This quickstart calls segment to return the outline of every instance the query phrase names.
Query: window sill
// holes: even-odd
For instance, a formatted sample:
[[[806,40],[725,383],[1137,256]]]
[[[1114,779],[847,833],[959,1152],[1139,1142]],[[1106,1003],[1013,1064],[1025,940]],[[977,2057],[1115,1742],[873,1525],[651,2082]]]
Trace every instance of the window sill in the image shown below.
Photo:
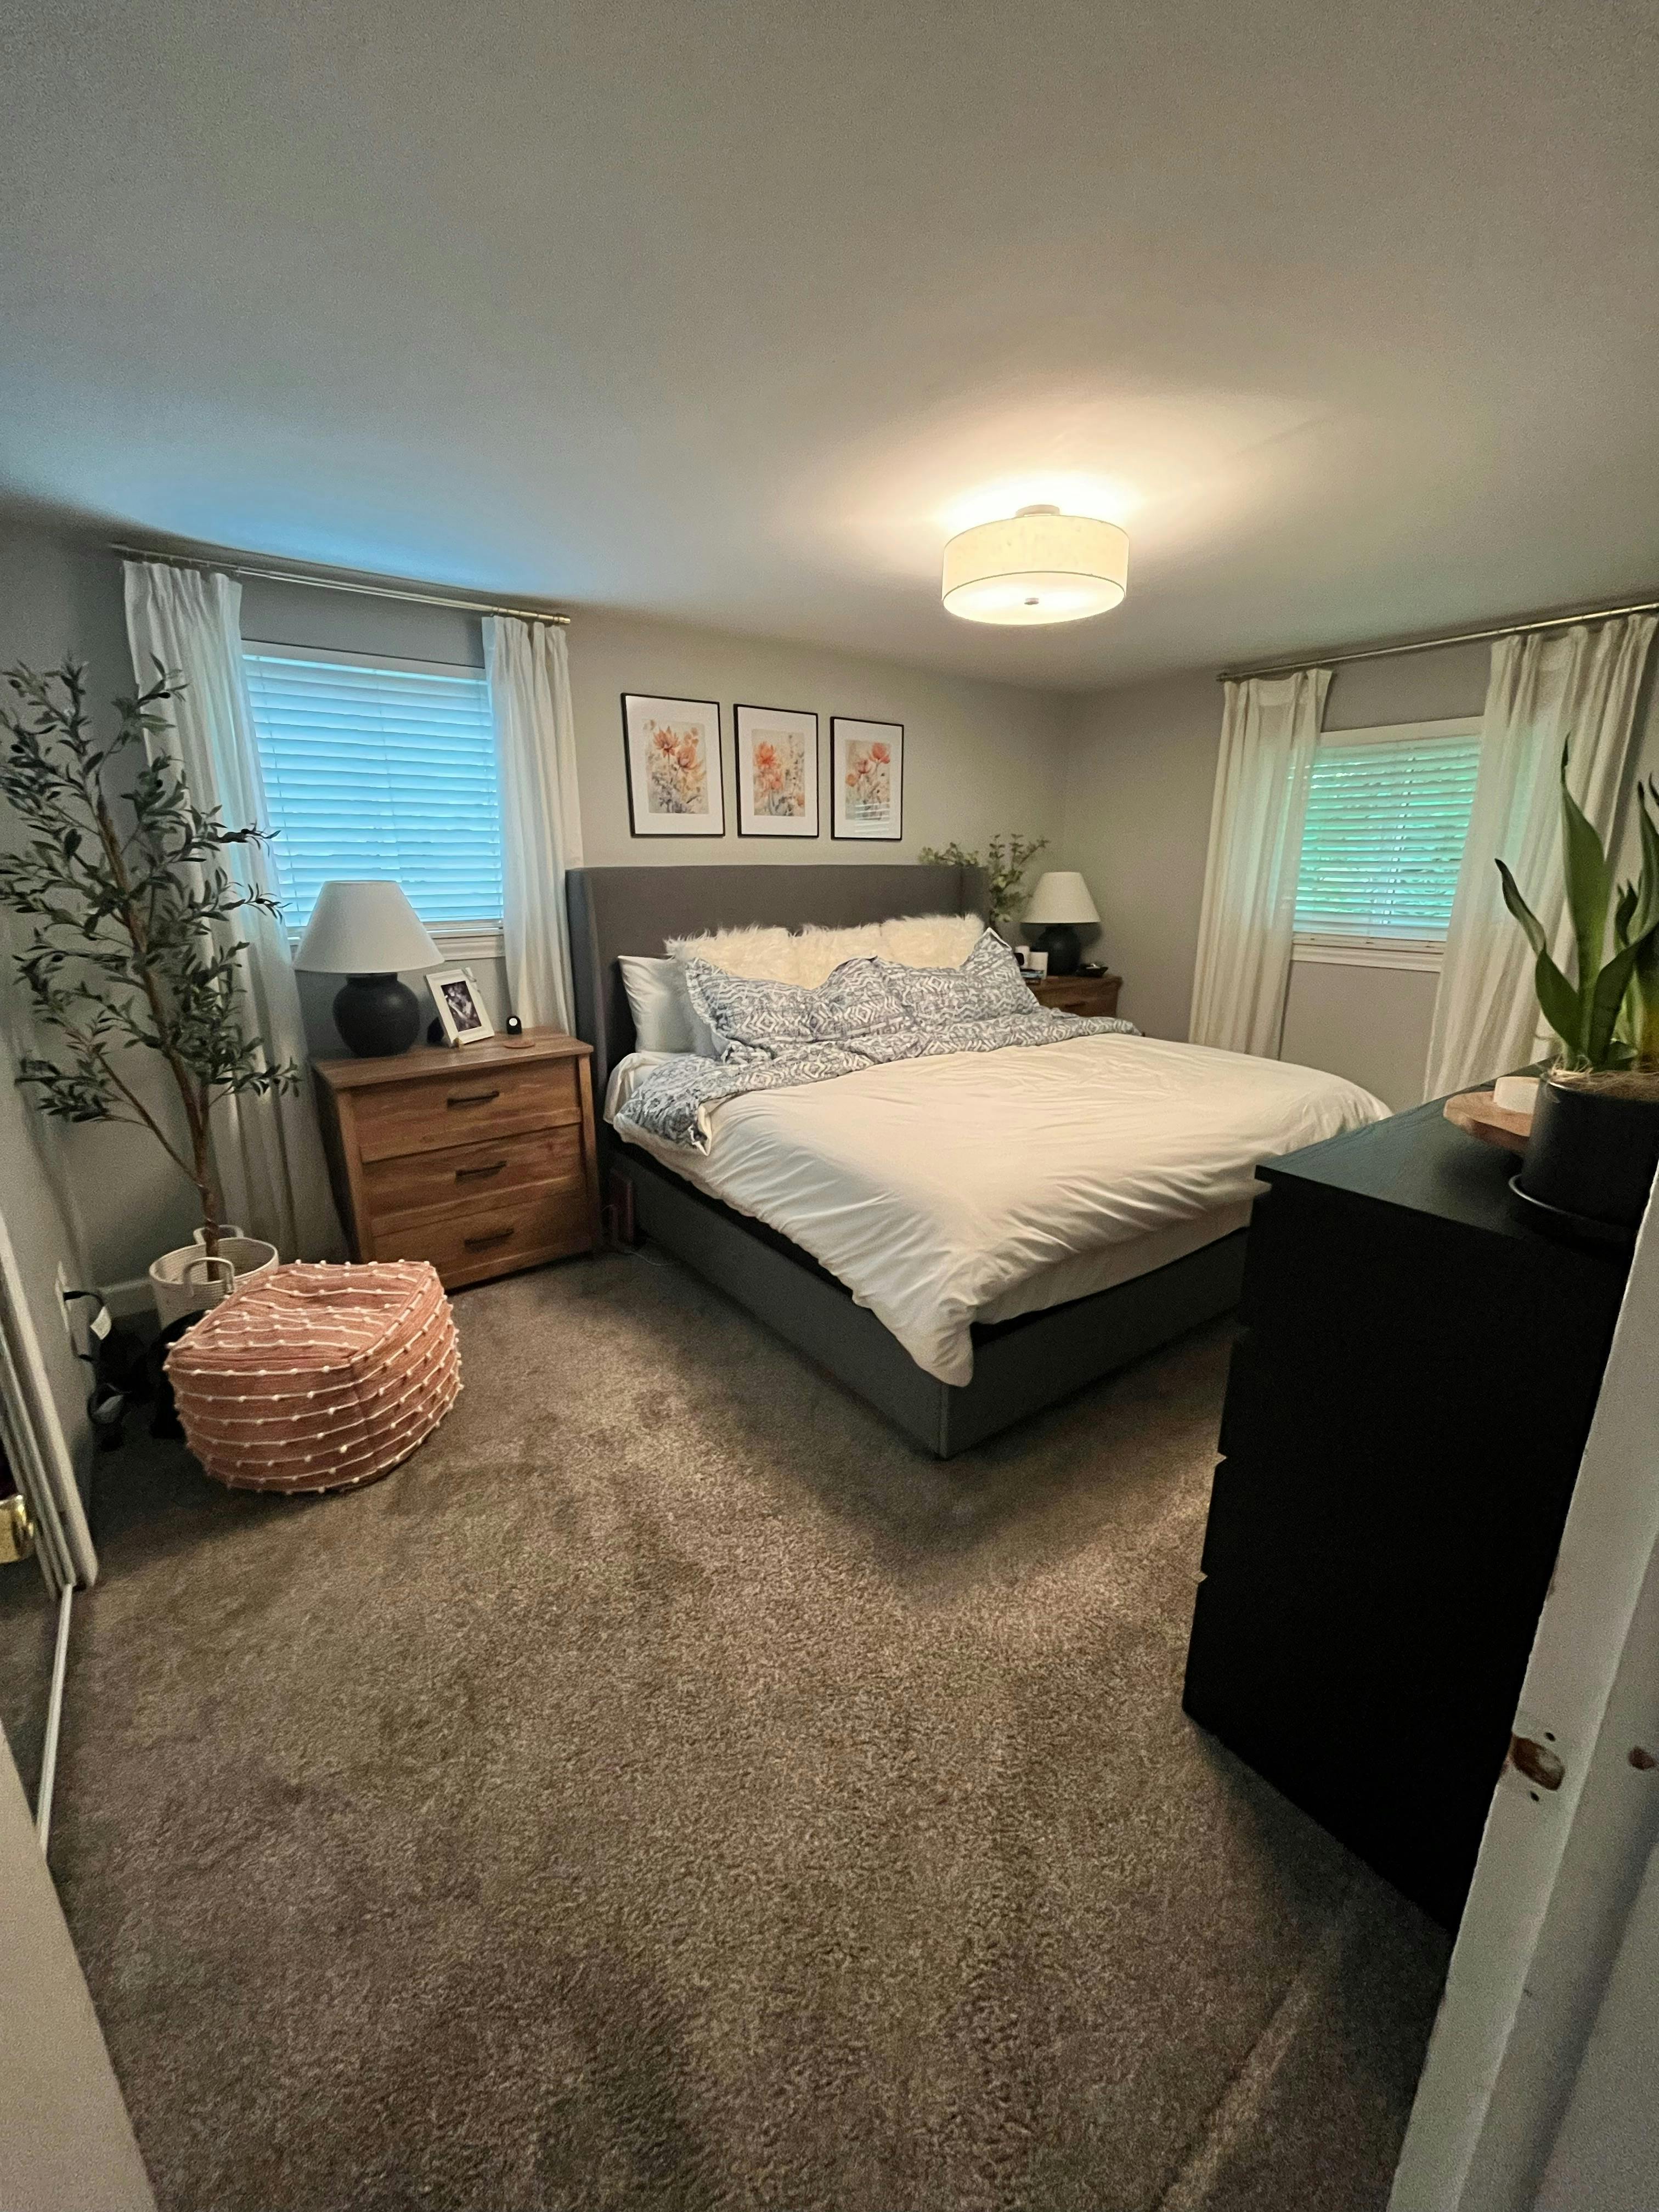
[[[428,931],[446,963],[477,960],[502,959],[505,952],[503,927],[500,923],[477,922],[434,927]],[[288,933],[290,953],[296,950],[303,933],[290,929]]]
[[[1391,943],[1386,941],[1309,937],[1293,941],[1292,963],[1439,973],[1443,961],[1443,941]]]

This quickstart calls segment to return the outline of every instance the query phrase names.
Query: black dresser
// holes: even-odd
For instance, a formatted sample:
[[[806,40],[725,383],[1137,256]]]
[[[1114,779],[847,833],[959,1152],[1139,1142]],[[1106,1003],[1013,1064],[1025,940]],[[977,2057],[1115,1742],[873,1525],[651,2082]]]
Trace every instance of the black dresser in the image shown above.
[[[1629,1259],[1553,1243],[1521,1219],[1506,1185],[1518,1162],[1447,1124],[1435,1103],[1267,1165],[1250,1233],[1239,1340],[1232,1357],[1188,1662],[1184,1707],[1198,1722],[1448,1927],[1461,1914],[1610,1345]]]

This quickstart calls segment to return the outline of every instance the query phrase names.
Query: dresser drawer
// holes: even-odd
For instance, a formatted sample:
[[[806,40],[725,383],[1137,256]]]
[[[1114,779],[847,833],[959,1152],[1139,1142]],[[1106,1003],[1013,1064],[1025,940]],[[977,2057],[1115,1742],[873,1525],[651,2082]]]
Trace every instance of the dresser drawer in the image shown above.
[[[425,1152],[367,1161],[362,1171],[366,1206],[370,1219],[378,1225],[393,1217],[453,1205],[463,1200],[471,1205],[494,1202],[505,1193],[533,1184],[584,1182],[586,1171],[582,1128],[571,1122],[530,1132]]]
[[[579,1123],[583,1115],[574,1062],[537,1062],[522,1067],[466,1069],[465,1048],[458,1052],[453,1076],[392,1084],[358,1092],[355,1109],[358,1155],[364,1164],[450,1148],[557,1125]]]
[[[371,1234],[375,1259],[428,1260],[448,1287],[592,1248],[592,1225],[585,1181],[566,1181],[522,1187],[489,1199],[468,1200],[426,1211],[401,1213],[374,1222]]]

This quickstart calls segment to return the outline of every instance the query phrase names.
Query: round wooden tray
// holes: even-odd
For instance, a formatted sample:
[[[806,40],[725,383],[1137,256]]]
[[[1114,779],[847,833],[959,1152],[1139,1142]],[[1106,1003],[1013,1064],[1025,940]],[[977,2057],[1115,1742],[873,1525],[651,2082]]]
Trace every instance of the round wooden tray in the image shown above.
[[[1527,1151],[1532,1124],[1531,1113],[1517,1113],[1496,1106],[1491,1085],[1447,1098],[1443,1110],[1446,1118],[1480,1140],[1522,1157]]]

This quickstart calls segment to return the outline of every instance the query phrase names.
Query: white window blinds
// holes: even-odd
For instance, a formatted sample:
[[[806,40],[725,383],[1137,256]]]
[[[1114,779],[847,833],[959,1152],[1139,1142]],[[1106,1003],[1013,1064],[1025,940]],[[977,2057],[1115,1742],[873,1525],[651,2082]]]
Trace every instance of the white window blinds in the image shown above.
[[[322,883],[331,878],[389,878],[399,882],[425,925],[499,923],[502,914],[501,846],[495,744],[487,680],[482,672],[425,664],[345,658],[257,645],[245,653],[264,784],[276,836],[271,854],[288,928],[297,931],[307,922]]]
[[[1294,911],[1297,935],[1385,943],[1444,939],[1459,873],[1475,788],[1480,744],[1478,725],[1344,733],[1321,739],[1315,758]]]

